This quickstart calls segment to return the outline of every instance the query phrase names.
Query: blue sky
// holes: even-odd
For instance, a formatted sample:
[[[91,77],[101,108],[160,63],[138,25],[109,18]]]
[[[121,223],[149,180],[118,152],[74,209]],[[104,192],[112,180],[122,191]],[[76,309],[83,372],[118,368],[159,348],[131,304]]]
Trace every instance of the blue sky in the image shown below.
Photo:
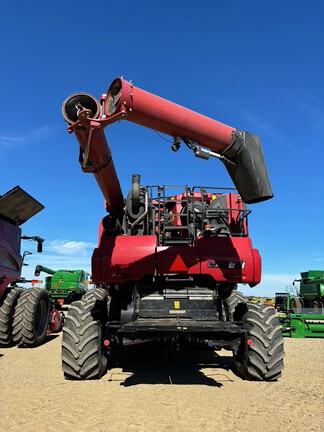
[[[253,289],[244,286],[242,291],[249,295],[269,295],[285,289],[300,272],[324,267],[323,199],[324,65],[324,2],[319,0],[302,1],[292,0],[267,2],[258,0],[196,1],[135,1],[114,2],[99,0],[93,3],[84,0],[64,2],[8,0],[0,0],[1,81],[0,134],[0,195],[18,184],[45,205],[45,210],[23,225],[23,234],[45,237],[43,255],[36,254],[36,246],[24,241],[23,248],[33,252],[22,275],[32,277],[35,265],[42,264],[52,268],[83,268],[90,271],[90,258],[97,241],[99,221],[105,213],[102,196],[92,175],[82,173],[78,163],[78,146],[75,137],[68,134],[61,112],[62,102],[73,92],[88,92],[97,97],[106,92],[114,78],[121,76],[143,89],[234,127],[260,135],[275,198],[266,202],[252,205],[249,226],[254,246],[259,249],[263,260],[263,276],[261,284]],[[141,173],[142,184],[178,184],[232,186],[229,176],[221,163],[216,160],[199,161],[189,151],[171,152],[169,144],[153,131],[122,121],[105,129],[124,193],[129,191],[132,173]]]

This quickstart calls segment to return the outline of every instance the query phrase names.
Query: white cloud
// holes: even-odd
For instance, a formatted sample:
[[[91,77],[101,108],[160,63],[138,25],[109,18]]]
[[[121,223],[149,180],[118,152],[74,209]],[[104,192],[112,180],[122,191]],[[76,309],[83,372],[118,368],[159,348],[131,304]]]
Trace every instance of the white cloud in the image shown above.
[[[86,257],[89,253],[89,249],[93,250],[95,246],[94,244],[80,241],[62,240],[57,239],[49,243],[46,248],[48,251],[52,251],[60,255],[65,255],[72,256],[74,255]]]
[[[43,249],[43,253],[34,253],[25,257],[25,264],[22,270],[22,276],[27,280],[35,279],[34,273],[36,265],[40,265],[55,270],[63,269],[70,270],[84,270],[91,274],[91,258],[93,250],[96,246],[95,244],[80,241],[64,240],[57,239],[53,241],[44,243]],[[36,278],[45,281],[46,274],[41,273],[40,277]]]
[[[16,149],[17,147],[21,148],[21,146],[27,145],[31,143],[36,143],[43,140],[48,138],[51,133],[51,128],[45,126],[25,134],[15,135],[0,135],[0,156],[4,156],[9,150]]]
[[[11,145],[34,142],[39,141],[49,136],[51,132],[50,128],[46,126],[43,127],[26,134],[22,135],[0,135],[0,143],[3,145],[7,145],[7,146]]]

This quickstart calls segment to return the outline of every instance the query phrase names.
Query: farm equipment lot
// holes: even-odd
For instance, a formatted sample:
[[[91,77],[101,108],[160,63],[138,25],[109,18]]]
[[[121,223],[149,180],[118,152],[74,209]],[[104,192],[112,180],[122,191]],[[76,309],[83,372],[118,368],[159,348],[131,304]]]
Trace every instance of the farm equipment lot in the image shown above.
[[[16,348],[0,349],[0,420],[1,430],[27,432],[36,430],[69,432],[74,430],[97,432],[112,430],[116,432],[123,431],[203,431],[242,432],[254,430],[271,432],[286,431],[302,432],[323,430],[323,413],[324,339],[285,339],[285,367],[282,378],[277,382],[251,382],[242,380],[234,374],[232,356],[229,351],[222,350],[215,357],[213,350],[191,347],[179,352],[167,352],[157,345],[137,345],[116,353],[112,359],[112,369],[98,381],[70,381],[63,378],[60,355],[62,334],[48,336],[46,344],[34,349],[22,349]]]

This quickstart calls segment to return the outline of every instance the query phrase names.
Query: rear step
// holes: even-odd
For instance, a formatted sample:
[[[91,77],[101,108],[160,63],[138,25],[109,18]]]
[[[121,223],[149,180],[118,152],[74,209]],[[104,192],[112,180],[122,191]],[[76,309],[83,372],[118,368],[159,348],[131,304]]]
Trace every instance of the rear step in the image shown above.
[[[139,319],[124,324],[118,331],[120,333],[143,331],[150,332],[175,332],[198,333],[228,333],[238,335],[242,335],[245,331],[241,325],[238,325],[242,323],[224,322],[216,320],[202,320],[195,319],[195,320],[176,318],[169,318],[167,319]]]

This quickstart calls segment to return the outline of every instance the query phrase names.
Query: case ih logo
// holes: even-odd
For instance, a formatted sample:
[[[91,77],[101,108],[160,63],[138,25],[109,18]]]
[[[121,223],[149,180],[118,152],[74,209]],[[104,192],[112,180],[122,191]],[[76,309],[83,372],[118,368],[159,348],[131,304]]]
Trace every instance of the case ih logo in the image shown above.
[[[245,262],[243,261],[239,261],[235,262],[231,261],[209,261],[207,265],[208,268],[212,268],[229,269],[243,269],[245,266]]]

